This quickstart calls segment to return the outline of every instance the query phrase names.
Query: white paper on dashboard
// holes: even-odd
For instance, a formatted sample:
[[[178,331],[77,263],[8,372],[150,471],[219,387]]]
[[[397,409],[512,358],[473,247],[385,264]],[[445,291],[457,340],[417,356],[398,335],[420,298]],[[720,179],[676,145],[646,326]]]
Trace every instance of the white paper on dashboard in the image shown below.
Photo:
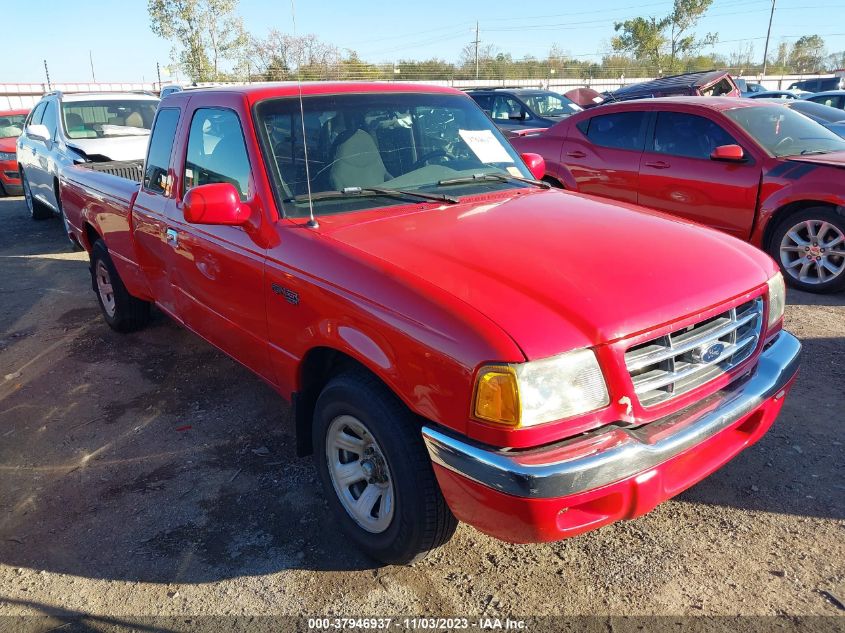
[[[469,147],[482,163],[513,163],[514,161],[505,148],[496,138],[490,130],[459,130],[459,134]]]

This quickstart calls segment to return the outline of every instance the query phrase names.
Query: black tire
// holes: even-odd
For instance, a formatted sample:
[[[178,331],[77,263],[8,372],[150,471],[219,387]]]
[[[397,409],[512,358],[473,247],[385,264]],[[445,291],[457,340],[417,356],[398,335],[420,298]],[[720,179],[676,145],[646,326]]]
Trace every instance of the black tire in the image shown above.
[[[2,183],[0,183],[0,197],[7,197],[8,195]]]
[[[110,327],[119,332],[125,333],[140,329],[146,325],[150,318],[150,303],[132,296],[126,289],[111,259],[105,243],[100,239],[94,243],[91,254],[91,265],[92,287],[97,297],[104,318]],[[107,281],[112,288],[111,301],[104,299],[104,294],[100,289],[97,276],[102,264],[108,276]]]
[[[419,421],[389,389],[374,376],[363,370],[353,370],[333,378],[322,391],[316,404],[313,425],[313,444],[319,474],[330,505],[345,532],[369,556],[386,564],[409,564],[424,557],[430,552],[448,541],[456,529],[457,521],[446,504],[438,485],[422,437]],[[327,433],[333,420],[348,414],[361,421],[374,438],[387,463],[394,491],[393,515],[388,527],[380,534],[363,529],[344,508],[332,483],[327,456]]]
[[[49,219],[53,216],[53,212],[47,207],[33,197],[27,177],[21,169],[21,179],[25,200],[31,219],[38,221]]]
[[[785,281],[791,286],[800,290],[815,293],[830,293],[845,289],[845,242],[839,242],[833,249],[817,250],[823,248],[825,243],[831,242],[837,231],[841,236],[845,236],[845,216],[828,207],[811,207],[788,215],[779,221],[770,239],[768,252],[781,268]],[[803,262],[814,255],[819,256],[819,262],[826,263],[840,271],[835,274],[826,267],[821,274],[830,275],[827,279],[819,279],[821,263],[812,263],[806,268],[807,274],[803,279],[799,278]],[[822,222],[828,223],[833,228],[827,228],[819,241],[814,241],[807,231],[807,222],[819,229]],[[799,251],[785,251],[782,247],[798,248],[796,241],[787,238],[787,234],[797,228],[798,237],[806,240],[810,243]],[[790,263],[796,264],[790,267]]]

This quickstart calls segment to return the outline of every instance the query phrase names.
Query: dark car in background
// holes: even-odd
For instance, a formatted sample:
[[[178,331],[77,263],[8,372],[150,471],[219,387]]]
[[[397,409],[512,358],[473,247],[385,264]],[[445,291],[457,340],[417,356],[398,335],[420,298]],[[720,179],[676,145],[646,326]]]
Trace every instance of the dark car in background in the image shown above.
[[[674,96],[726,96],[739,97],[741,92],[734,80],[728,72],[714,70],[710,71],[689,73],[663,77],[642,83],[632,84],[606,94],[607,101],[623,101],[647,98]]]
[[[808,117],[825,127],[839,136],[845,138],[845,111],[832,107],[818,103],[802,99],[796,99],[784,100],[772,99],[767,101],[787,107]]]
[[[527,129],[548,128],[574,113],[582,111],[582,107],[564,95],[547,90],[527,88],[484,88],[465,91],[490,117],[499,129],[508,134]]]
[[[845,78],[841,77],[830,77],[826,78],[816,78],[798,81],[789,85],[788,90],[799,90],[816,93],[824,91],[839,90],[845,89]]]
[[[805,100],[841,110],[845,110],[845,90],[834,90],[832,91],[827,91],[807,96]]]
[[[733,79],[740,91],[742,96],[747,96],[758,93],[765,92],[766,88],[760,83],[750,82],[743,78],[733,77]]]
[[[748,98],[755,99],[768,99],[791,100],[801,99],[803,94],[810,94],[797,90],[780,90],[778,91],[766,91],[743,95]]]

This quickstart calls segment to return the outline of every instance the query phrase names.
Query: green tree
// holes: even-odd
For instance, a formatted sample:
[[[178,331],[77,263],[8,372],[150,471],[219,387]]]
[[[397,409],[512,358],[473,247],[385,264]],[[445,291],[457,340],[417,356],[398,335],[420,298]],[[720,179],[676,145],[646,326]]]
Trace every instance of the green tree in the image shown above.
[[[806,35],[799,38],[792,46],[788,61],[789,66],[793,72],[802,73],[817,72],[823,70],[826,54],[825,40],[819,35]]]
[[[247,42],[247,36],[240,17],[236,13],[238,0],[148,0],[148,9],[151,30],[157,35],[173,42],[173,61],[178,62],[194,81],[216,81],[221,75],[220,60],[234,60],[239,58]]]
[[[714,0],[674,0],[673,10],[665,17],[639,17],[613,24],[618,35],[612,38],[611,45],[614,51],[630,54],[635,58],[646,61],[660,74],[679,70],[682,58],[694,56],[703,48],[717,42],[717,34],[709,33],[699,40],[692,31]]]

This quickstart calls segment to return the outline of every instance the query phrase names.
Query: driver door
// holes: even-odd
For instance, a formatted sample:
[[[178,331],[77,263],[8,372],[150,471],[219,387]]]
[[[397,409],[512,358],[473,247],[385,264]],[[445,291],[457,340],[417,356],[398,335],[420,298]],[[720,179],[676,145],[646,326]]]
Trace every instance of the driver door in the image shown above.
[[[742,162],[721,162],[710,159],[711,152],[718,146],[740,144],[721,125],[707,117],[681,112],[662,111],[657,113],[653,134],[640,160],[638,203],[716,228],[743,239],[749,239],[753,223],[761,170],[746,149],[746,160]]]

